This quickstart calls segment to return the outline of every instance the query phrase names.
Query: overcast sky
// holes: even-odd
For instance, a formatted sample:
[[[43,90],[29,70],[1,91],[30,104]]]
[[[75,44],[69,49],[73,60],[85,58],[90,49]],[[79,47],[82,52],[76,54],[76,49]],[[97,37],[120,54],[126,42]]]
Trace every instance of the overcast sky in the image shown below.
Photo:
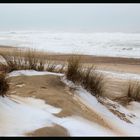
[[[0,30],[4,30],[27,29],[55,29],[77,31],[77,30],[82,31],[105,32],[140,32],[140,4],[83,4],[41,4],[35,3],[37,4],[0,4]]]

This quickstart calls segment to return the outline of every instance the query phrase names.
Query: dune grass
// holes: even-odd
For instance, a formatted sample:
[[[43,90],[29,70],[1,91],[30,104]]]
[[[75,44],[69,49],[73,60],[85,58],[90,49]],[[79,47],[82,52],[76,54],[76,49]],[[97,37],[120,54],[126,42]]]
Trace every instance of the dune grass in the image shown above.
[[[42,55],[39,55],[36,50],[32,49],[28,49],[24,51],[21,51],[21,50],[14,52],[10,52],[2,53],[0,54],[4,59],[6,63],[5,64],[5,68],[7,65],[7,72],[10,72],[14,70],[24,70],[28,69],[37,70],[39,71],[44,70],[44,59]],[[5,63],[1,63],[2,67],[4,64]]]
[[[0,56],[4,59],[0,63],[0,71],[4,73],[8,73],[15,70],[27,70],[46,71],[64,73],[66,74],[67,79],[72,81],[76,84],[79,84],[93,95],[96,96],[102,96],[104,92],[105,87],[104,86],[104,76],[96,71],[96,67],[94,65],[90,67],[84,68],[81,62],[81,57],[74,55],[76,56],[70,56],[70,57],[67,62],[67,68],[65,62],[63,65],[59,65],[59,64],[51,60],[47,54],[47,53],[35,50],[36,49],[22,49],[24,50],[16,49],[11,50],[7,51],[0,52]],[[125,102],[135,100],[136,101],[140,101],[140,84],[137,82],[128,82],[128,86],[125,92]],[[4,87],[6,88],[6,83],[0,86],[3,86],[3,90],[4,92]],[[4,79],[0,78],[4,81]],[[126,101],[126,97],[127,97],[127,101]],[[8,85],[7,88],[8,90]]]
[[[49,71],[54,72],[57,65],[57,64],[51,62],[53,61],[49,60],[47,53],[43,52],[40,51],[40,52],[34,49],[28,49],[22,50],[16,49],[13,51],[0,52],[0,54],[2,57],[4,61],[0,62],[0,70],[6,72],[10,72],[16,70],[28,70],[45,71]],[[61,70],[62,72],[62,69]]]
[[[58,64],[55,63],[51,61],[48,57],[47,53],[45,52],[38,51],[34,49],[18,49],[14,48],[14,49],[3,51],[0,52],[0,56],[2,61],[0,63],[0,73],[1,71],[0,78],[0,95],[4,97],[4,96],[9,88],[8,80],[6,78],[5,80],[6,73],[13,72],[11,71],[18,70],[31,70],[42,71],[59,72],[63,72],[63,70],[65,65],[63,65],[59,68],[60,69],[56,68]]]
[[[134,101],[138,101],[139,103],[140,99],[140,82],[139,81],[135,81],[130,80],[126,81],[126,85],[125,89],[122,90],[122,95],[125,95],[121,97],[116,97],[114,100],[125,106],[129,104],[130,102]]]
[[[80,62],[80,58],[78,57],[70,57],[68,60],[68,64],[66,74],[67,79],[73,81],[74,83],[78,83],[81,81],[82,75],[81,77],[82,71],[82,66]]]
[[[77,56],[73,56],[68,59],[67,68],[68,69],[65,69],[66,65],[65,64],[61,65],[62,66],[58,68],[58,65],[50,60],[45,53],[39,52],[34,49],[29,49],[22,51],[20,50],[12,52],[1,53],[0,55],[2,56],[5,61],[0,63],[0,70],[4,72],[8,73],[15,70],[30,70],[43,71],[58,72],[65,73],[67,78],[68,79],[72,81],[76,84],[79,84],[89,91],[94,95],[102,95],[103,91],[103,76],[99,74],[95,71],[95,67],[93,67],[93,66],[86,69],[84,69],[81,62],[80,61],[81,58]]]
[[[132,99],[134,101],[140,101],[140,82],[136,81],[130,81],[129,80],[128,85],[126,93],[127,97]]]
[[[7,78],[6,80],[6,73],[2,73],[4,72],[0,73],[0,96],[4,97],[9,89],[9,82]]]
[[[66,74],[67,79],[72,81],[77,84],[80,84],[82,86],[93,95],[96,96],[102,96],[104,91],[104,79],[103,75],[100,74],[96,72],[96,68],[93,66],[86,68],[88,69],[83,68],[83,67],[80,61],[80,58],[71,57],[68,61],[68,66]]]
[[[92,95],[101,96],[103,96],[105,86],[104,88],[104,77],[103,75],[96,72],[96,68],[94,66],[90,66],[92,67],[86,68],[88,69],[84,71],[82,77],[82,83],[83,87],[89,91],[89,93],[90,91]]]

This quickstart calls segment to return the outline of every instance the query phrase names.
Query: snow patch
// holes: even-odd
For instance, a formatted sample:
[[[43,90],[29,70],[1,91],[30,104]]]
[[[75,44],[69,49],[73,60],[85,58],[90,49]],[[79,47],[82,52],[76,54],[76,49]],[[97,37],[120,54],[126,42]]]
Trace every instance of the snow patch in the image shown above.
[[[14,71],[8,74],[8,77],[21,76],[30,76],[43,75],[51,75],[62,76],[65,74],[57,73],[49,72],[45,71],[41,71],[29,70],[16,70],[18,71]]]
[[[69,130],[70,135],[73,136],[111,136],[115,135],[114,133],[107,129],[101,126],[96,123],[89,121],[81,117],[77,116],[73,116],[69,117],[63,118],[59,124],[64,127],[68,130]]]
[[[51,127],[55,124],[57,124],[65,128],[66,128],[70,135],[71,136],[108,136],[113,135],[113,133],[99,125],[93,122],[91,122],[79,116],[75,116],[65,117],[60,118],[53,115],[54,113],[58,113],[62,110],[59,108],[57,108],[44,103],[46,102],[44,101],[39,99],[35,99],[30,97],[21,97],[13,95],[11,96],[2,98],[1,96],[0,99],[0,112],[1,116],[0,123],[0,135],[3,136],[23,136],[28,132],[44,127]]]
[[[28,98],[28,99],[16,96],[13,97],[0,97],[0,112],[1,116],[0,123],[0,135],[3,136],[15,136],[24,135],[24,133],[35,130],[36,129],[47,126],[53,126],[53,122],[55,119],[55,117],[51,114],[53,113],[60,112],[60,111],[59,107],[58,109],[49,105],[46,105],[43,101],[35,99]]]
[[[120,112],[125,114],[125,116],[133,123],[128,123],[123,120],[122,120],[114,114],[106,107],[98,101],[96,97],[92,95],[80,86],[76,86],[75,84],[75,92],[74,96],[84,104],[95,112],[97,112],[103,119],[104,120],[110,124],[110,126],[111,126],[118,131],[119,131],[125,136],[140,136],[140,103],[135,102],[131,102],[131,103],[129,106],[125,107],[122,106],[117,103],[106,98],[105,97],[104,101],[115,105],[116,106],[116,110]],[[74,83],[68,80],[64,77],[61,80],[67,85],[70,87],[74,87]],[[132,115],[136,117],[131,117]]]

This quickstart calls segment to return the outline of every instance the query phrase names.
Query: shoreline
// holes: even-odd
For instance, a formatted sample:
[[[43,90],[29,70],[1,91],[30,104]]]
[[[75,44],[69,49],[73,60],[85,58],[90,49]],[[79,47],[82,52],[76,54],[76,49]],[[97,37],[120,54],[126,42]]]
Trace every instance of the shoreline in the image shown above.
[[[73,56],[80,57],[82,62],[85,63],[112,63],[117,64],[115,63],[124,64],[139,65],[140,65],[140,58],[133,58],[127,57],[123,57],[117,56],[119,57],[113,56],[104,56],[90,55],[82,54],[78,54],[66,53],[68,54],[63,53],[47,52],[46,50],[46,53],[49,57],[50,59],[56,61],[54,60],[60,61],[64,61],[68,59],[69,57]],[[21,47],[16,47],[7,45],[0,45],[0,52],[1,50],[12,49],[29,49],[27,48],[22,47],[20,48]],[[41,49],[40,51],[42,52]]]
[[[52,61],[57,64],[66,64],[68,59],[72,56],[76,57],[80,57],[81,64],[82,62],[85,67],[87,67],[93,65],[98,69],[101,70],[113,71],[120,72],[127,72],[131,73],[140,74],[140,57],[139,59],[135,58],[126,58],[120,57],[98,56],[89,55],[75,54],[66,54],[54,53],[50,53],[46,52],[46,55],[49,61]],[[21,48],[9,46],[4,46],[0,45],[0,52],[6,52],[10,50],[11,51],[18,51],[18,49],[23,50],[29,48]],[[41,54],[42,52],[44,56],[44,52],[42,51],[36,50]]]

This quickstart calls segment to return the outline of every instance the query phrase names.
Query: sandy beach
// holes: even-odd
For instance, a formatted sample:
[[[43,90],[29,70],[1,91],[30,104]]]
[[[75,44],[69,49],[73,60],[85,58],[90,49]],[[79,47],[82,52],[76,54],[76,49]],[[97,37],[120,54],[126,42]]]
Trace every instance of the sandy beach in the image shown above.
[[[140,136],[140,5],[134,4],[115,4],[111,3],[107,4],[83,4],[66,3],[60,4],[54,3],[46,4],[26,4],[18,3],[14,4],[6,3],[0,5],[0,96],[0,136],[5,137],[9,136],[14,137],[88,137],[102,137],[135,136]]]
[[[61,80],[60,76],[46,75],[41,76],[18,76],[9,78],[10,82],[10,89],[8,92],[8,96],[30,97],[44,100],[48,104],[62,109],[63,110],[54,116],[61,118],[68,117],[74,115],[80,116],[89,121],[94,122],[111,131],[117,135],[124,135],[126,134],[103,118],[100,114],[88,107],[75,96],[75,90],[65,85]],[[123,74],[127,73],[132,74],[140,74],[140,59],[126,58],[109,57],[81,55],[79,55],[84,66],[86,67],[90,66],[94,64],[99,72],[100,71],[111,72]],[[120,76],[121,77],[107,77],[111,74],[105,74],[105,84],[106,88],[104,95],[110,99],[115,99],[116,97],[120,97],[125,96],[122,91],[126,88],[128,80],[124,79]],[[55,124],[51,127],[44,127],[25,133],[26,136],[70,136],[70,135],[66,128],[58,124]],[[66,63],[71,56],[72,55],[56,54],[47,54],[50,60],[60,64]],[[0,47],[0,51],[6,51],[10,49],[16,49],[9,46],[5,47]],[[124,120],[126,119],[124,114],[119,114]],[[115,111],[113,113],[118,114],[119,113]]]
[[[140,59],[130,58],[111,57],[97,56],[87,55],[69,54],[46,53],[48,59],[54,63],[57,64],[62,64],[67,63],[67,60],[71,57],[73,56],[74,57],[80,58],[80,62],[82,63],[84,67],[88,67],[93,65],[95,66],[97,70],[105,72],[114,72],[114,74],[122,73],[123,74],[127,73],[130,74],[140,74]],[[129,80],[129,78],[127,79],[123,79],[120,74],[119,78],[118,76],[114,77],[114,76],[109,77],[105,75],[105,84],[106,88],[105,95],[106,96],[112,99],[115,99],[113,98],[124,96],[123,94]],[[12,51],[17,51],[17,49],[16,47],[8,46],[0,46],[0,51],[8,51],[9,49]],[[135,80],[134,81],[136,80],[132,78],[131,80]],[[130,76],[133,77],[133,76],[134,75]],[[113,95],[112,93],[113,90]]]

